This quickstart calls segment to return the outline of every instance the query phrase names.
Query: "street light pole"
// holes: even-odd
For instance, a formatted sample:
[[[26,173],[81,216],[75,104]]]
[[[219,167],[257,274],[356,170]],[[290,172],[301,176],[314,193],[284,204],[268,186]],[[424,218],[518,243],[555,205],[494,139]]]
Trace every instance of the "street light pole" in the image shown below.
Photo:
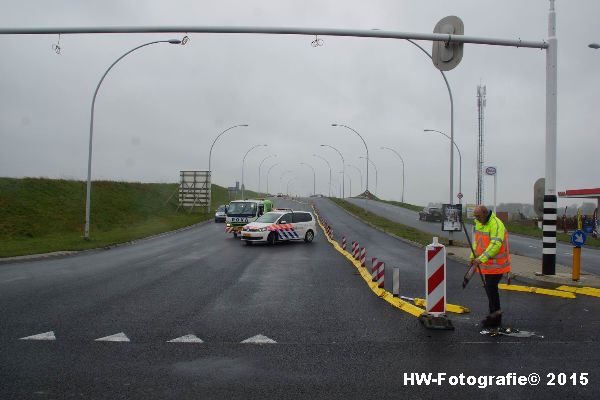
[[[362,136],[355,130],[352,128],[346,125],[333,123],[331,126],[336,127],[343,127],[348,129],[352,131],[358,135],[363,142],[364,145],[366,150],[366,161],[367,159],[366,165],[367,169],[366,170],[366,191],[368,194],[369,187],[369,175],[368,171],[369,161],[369,153],[368,148],[366,142]],[[368,197],[368,195],[367,196],[364,197]]]
[[[91,180],[92,158],[93,133],[94,121],[95,102],[98,92],[103,81],[109,72],[118,62],[131,53],[141,48],[158,43],[181,44],[183,41],[176,39],[172,39],[168,40],[162,40],[149,42],[136,47],[126,52],[110,65],[101,78],[95,90],[91,106],[90,125],[89,144],[87,178],[86,195],[86,209],[84,235],[84,239],[89,240],[90,220],[91,196]]]
[[[462,204],[462,195],[463,197],[461,185],[462,183],[462,156],[459,148],[453,140],[446,134],[440,131],[436,130],[428,129],[424,129],[425,132],[436,132],[446,137],[451,141],[451,145],[453,144],[457,151],[459,155],[459,204]]]
[[[291,182],[297,179],[297,177],[294,177],[290,179],[287,183],[287,188],[286,193],[288,197],[289,195],[289,186]]]
[[[378,170],[375,164],[372,160],[368,159],[367,161],[375,168],[376,174],[376,179],[375,192],[375,196],[377,196],[378,189],[377,191],[378,185]],[[366,158],[362,156],[358,156],[360,157],[359,158],[364,159]]]
[[[242,200],[245,200],[245,196],[244,191],[245,193],[244,176],[244,169],[245,161],[246,157],[250,151],[258,147],[266,147],[269,145],[263,144],[259,144],[250,148],[245,154],[243,158],[242,169]]]
[[[268,170],[267,175],[267,182],[266,186],[267,196],[269,193],[269,175],[272,168],[278,165],[280,165],[280,163],[275,163],[277,164],[273,164]]]
[[[261,168],[264,161],[272,157],[277,157],[277,154],[273,154],[275,155],[270,155],[266,157],[261,161],[259,165],[258,182],[258,192],[260,195],[261,179]]]
[[[291,170],[285,170],[287,171],[283,171],[280,176],[280,187],[282,192],[283,192],[282,181],[283,177],[288,173],[294,172]]]
[[[317,157],[321,159],[326,162],[329,168],[329,197],[331,197],[331,172],[332,172],[330,164],[325,158],[320,156],[316,154],[313,154],[314,157]]]
[[[362,190],[363,183],[362,172],[359,168],[351,164],[346,165],[349,167],[355,168],[358,172],[360,177],[360,186],[359,191]]]
[[[401,202],[404,203],[404,196],[405,176],[405,170],[404,161],[403,159],[397,151],[391,148],[385,147],[381,147],[381,149],[386,149],[391,151],[397,155],[400,159],[402,163],[402,187]]]
[[[228,131],[237,127],[248,127],[248,125],[246,124],[239,124],[230,127],[221,132],[214,140],[210,148],[209,153],[209,157],[208,170],[210,174],[211,178],[211,188],[212,186],[212,175],[211,164],[212,150],[215,144],[220,137]],[[212,197],[212,191],[211,193],[211,197],[210,195],[208,201],[209,203],[208,207],[209,213],[211,209]]]
[[[449,173],[450,177],[449,187],[449,203],[453,205],[453,188],[454,180],[453,182],[454,166],[454,156],[452,143],[454,143],[454,110],[453,97],[451,89],[447,78],[443,70],[439,70],[442,76],[446,85],[449,94],[450,106],[450,138],[451,142],[450,147],[450,169]],[[406,39],[411,43],[420,49],[424,53],[433,61],[433,58],[431,54],[421,46],[412,40],[410,39]],[[449,233],[449,245],[453,245],[453,233],[451,230]]]
[[[345,163],[344,159],[340,151],[334,147],[330,145],[321,144],[320,146],[323,147],[329,147],[335,150],[340,156],[342,160],[342,165],[343,169],[342,172],[345,172],[345,166],[344,168]],[[343,179],[342,182],[342,194],[341,198],[343,199],[345,196],[345,184]]]
[[[309,167],[313,170],[313,196],[317,195],[316,194],[316,172],[313,166],[307,163],[303,162],[302,162],[299,164],[305,165]]]

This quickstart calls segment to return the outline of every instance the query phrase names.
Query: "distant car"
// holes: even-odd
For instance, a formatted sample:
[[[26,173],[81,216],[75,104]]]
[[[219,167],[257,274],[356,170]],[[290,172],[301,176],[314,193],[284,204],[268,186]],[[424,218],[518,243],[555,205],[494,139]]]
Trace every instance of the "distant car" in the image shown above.
[[[267,243],[271,245],[281,241],[297,241],[302,240],[307,243],[312,242],[317,231],[315,219],[312,213],[304,211],[294,211],[281,209],[277,209],[261,216],[255,221],[244,226],[241,232],[241,240],[249,245],[255,242],[260,242]]]
[[[220,222],[224,222],[226,221],[227,211],[227,206],[225,205],[220,205],[217,210],[215,214],[214,221],[215,223]]]
[[[441,222],[442,220],[442,213],[440,208],[434,207],[426,207],[421,211],[419,213],[419,220],[428,221]]]

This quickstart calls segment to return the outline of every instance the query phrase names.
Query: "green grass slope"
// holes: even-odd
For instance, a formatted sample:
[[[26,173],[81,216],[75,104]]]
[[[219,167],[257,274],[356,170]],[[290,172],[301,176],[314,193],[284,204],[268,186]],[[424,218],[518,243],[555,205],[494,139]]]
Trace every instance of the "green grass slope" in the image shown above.
[[[198,207],[192,212],[177,208],[177,184],[165,184],[97,181],[92,183],[90,240],[84,240],[86,182],[81,181],[29,178],[20,179],[0,178],[0,257],[4,257],[57,251],[89,249],[125,242],[180,228],[213,218],[215,208],[230,201],[226,188],[212,185],[212,212],[206,213],[205,207]],[[247,196],[255,196],[253,192],[247,191]]]

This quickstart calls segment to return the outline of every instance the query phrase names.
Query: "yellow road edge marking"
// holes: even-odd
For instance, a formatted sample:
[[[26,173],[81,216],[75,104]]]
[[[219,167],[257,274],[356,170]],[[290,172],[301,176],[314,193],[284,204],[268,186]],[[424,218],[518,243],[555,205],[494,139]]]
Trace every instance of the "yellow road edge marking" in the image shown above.
[[[580,294],[596,297],[600,297],[600,289],[591,287],[575,287],[564,285],[563,285],[555,289],[558,290]]]
[[[319,216],[316,212],[313,206],[313,210],[317,216],[317,220],[326,238],[338,252],[345,256],[357,269],[362,277],[373,292],[379,297],[383,299],[393,306],[414,316],[418,317],[426,311],[405,301],[378,287],[376,282],[372,282],[372,276],[361,265],[359,261],[354,259],[354,257],[347,251],[342,249],[338,242],[332,239],[328,236]]]
[[[447,303],[446,306],[446,311],[458,314],[470,313],[470,309],[467,307]],[[416,306],[426,307],[426,300],[421,298],[414,298],[414,302]]]
[[[575,294],[570,292],[558,290],[541,288],[516,285],[499,284],[498,287],[503,290],[507,290],[525,292],[547,295],[557,297],[572,299],[576,298]]]

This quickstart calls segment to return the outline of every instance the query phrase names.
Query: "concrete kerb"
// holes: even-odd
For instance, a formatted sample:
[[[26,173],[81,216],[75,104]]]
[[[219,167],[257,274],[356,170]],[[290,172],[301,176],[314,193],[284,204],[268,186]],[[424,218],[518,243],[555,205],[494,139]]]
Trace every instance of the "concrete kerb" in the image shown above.
[[[174,230],[160,233],[126,242],[113,244],[90,249],[70,251],[61,251],[37,254],[0,258],[0,265],[11,263],[19,263],[31,261],[58,259],[64,258],[78,254],[96,252],[113,249],[118,247],[132,245],[136,243],[161,237],[170,235],[197,227],[208,223],[212,221],[212,219],[208,219],[208,220]]]

